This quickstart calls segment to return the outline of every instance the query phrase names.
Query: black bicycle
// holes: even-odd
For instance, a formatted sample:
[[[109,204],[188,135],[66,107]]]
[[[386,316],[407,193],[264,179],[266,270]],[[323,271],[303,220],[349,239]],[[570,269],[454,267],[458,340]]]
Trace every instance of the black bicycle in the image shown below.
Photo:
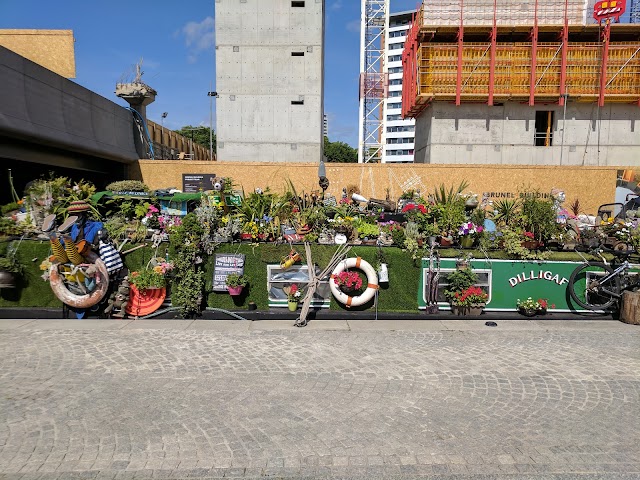
[[[631,250],[612,250],[601,246],[591,253],[600,257],[603,261],[586,261],[575,269],[570,276],[568,288],[572,300],[581,307],[589,310],[600,311],[610,311],[616,309],[624,291],[640,288],[640,275],[629,273],[632,266],[629,259],[635,252]],[[602,254],[611,253],[614,257],[610,264]]]

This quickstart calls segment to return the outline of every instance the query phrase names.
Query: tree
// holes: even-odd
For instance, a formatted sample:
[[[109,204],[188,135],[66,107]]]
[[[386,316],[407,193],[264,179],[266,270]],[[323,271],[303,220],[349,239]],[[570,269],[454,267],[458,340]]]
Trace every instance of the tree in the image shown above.
[[[343,142],[330,142],[328,137],[324,136],[324,154],[328,162],[343,163],[358,163],[358,153],[356,149]]]
[[[175,130],[175,132],[185,137],[185,138],[192,139],[194,143],[201,145],[207,149],[209,149],[209,136],[210,128],[205,126],[194,127],[190,125],[187,125],[178,130]],[[215,153],[216,151],[216,136],[214,131],[212,137],[212,148]]]

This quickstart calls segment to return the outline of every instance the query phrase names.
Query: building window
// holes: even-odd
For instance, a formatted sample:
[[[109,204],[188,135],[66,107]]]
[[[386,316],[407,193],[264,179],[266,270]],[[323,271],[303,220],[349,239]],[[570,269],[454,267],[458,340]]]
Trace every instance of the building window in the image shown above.
[[[401,37],[406,35],[406,31],[405,30],[401,30],[399,31],[394,31],[389,33],[389,37],[392,38]]]
[[[403,42],[399,43],[389,44],[389,50],[403,49],[405,44]]]
[[[401,109],[402,107],[402,103],[388,103],[387,106],[388,109]]]
[[[293,101],[292,99],[291,104],[292,105],[304,105],[304,100],[297,100]]]
[[[401,97],[402,95],[402,91],[390,91],[388,97],[392,98],[395,97]]]
[[[396,132],[414,132],[415,130],[415,126],[412,126],[407,125],[403,126],[395,126],[387,127],[387,132],[393,133]]]
[[[303,56],[306,54],[303,52],[291,52],[291,56],[295,56],[298,57]]]
[[[535,126],[534,145],[537,146],[548,147],[553,145],[553,131],[554,111],[536,111]]]
[[[394,56],[389,56],[388,59],[389,62],[400,61],[402,61],[402,55],[392,55]]]
[[[291,4],[292,7],[305,7],[305,1],[292,1]]]
[[[403,68],[401,67],[394,67],[388,69],[388,73],[391,74],[401,73],[403,72]]]
[[[387,115],[387,121],[391,121],[402,120],[402,119],[401,115]]]
[[[393,79],[389,81],[389,85],[392,86],[401,86],[403,82],[403,79]]]

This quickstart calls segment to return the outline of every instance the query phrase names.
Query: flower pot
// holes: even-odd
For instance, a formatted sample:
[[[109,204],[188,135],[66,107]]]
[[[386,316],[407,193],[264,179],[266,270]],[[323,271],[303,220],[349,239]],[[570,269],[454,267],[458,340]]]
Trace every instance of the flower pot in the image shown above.
[[[451,307],[451,311],[453,315],[462,316],[464,316],[468,314],[468,307],[467,307],[452,305]]]
[[[298,302],[296,301],[288,301],[288,307],[289,311],[293,312],[297,310],[298,306]]]
[[[470,306],[468,311],[468,315],[477,315],[475,316],[481,315],[485,307],[485,304],[477,304],[479,305],[474,305]]]
[[[241,240],[252,240],[252,234],[248,233],[241,233],[240,236]]]
[[[537,312],[537,310],[535,309],[529,309],[521,307],[519,307],[518,312],[519,310],[519,313],[526,317],[532,317],[536,316]]]
[[[453,242],[452,239],[451,239],[447,237],[440,237],[440,239],[439,244],[443,247],[447,247],[452,246]]]
[[[542,308],[542,307],[536,310],[536,315],[546,315],[547,313],[547,308]]]
[[[15,288],[16,286],[16,279],[15,275],[9,272],[4,270],[0,270],[0,288]]]
[[[242,285],[238,286],[234,286],[236,287],[227,286],[229,294],[233,296],[237,296],[241,294],[243,289],[243,286]]]
[[[521,243],[523,247],[528,249],[530,250],[534,250],[538,248],[538,242],[536,241],[525,241]]]
[[[463,236],[465,237],[461,237],[460,242],[461,247],[467,249],[472,249],[475,241],[473,237],[467,236]]]

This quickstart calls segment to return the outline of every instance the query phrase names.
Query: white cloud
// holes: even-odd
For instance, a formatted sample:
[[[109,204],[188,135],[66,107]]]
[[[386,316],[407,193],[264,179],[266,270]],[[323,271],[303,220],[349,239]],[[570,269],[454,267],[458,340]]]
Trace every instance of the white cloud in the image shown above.
[[[355,33],[360,33],[361,25],[361,21],[359,20],[355,20],[348,22],[346,26],[347,31],[349,31]]]
[[[189,22],[181,28],[181,34],[184,35],[186,45],[189,49],[188,56],[188,61],[193,64],[197,59],[199,54],[204,51],[212,51],[215,44],[215,22],[213,17],[208,17],[200,22]]]

